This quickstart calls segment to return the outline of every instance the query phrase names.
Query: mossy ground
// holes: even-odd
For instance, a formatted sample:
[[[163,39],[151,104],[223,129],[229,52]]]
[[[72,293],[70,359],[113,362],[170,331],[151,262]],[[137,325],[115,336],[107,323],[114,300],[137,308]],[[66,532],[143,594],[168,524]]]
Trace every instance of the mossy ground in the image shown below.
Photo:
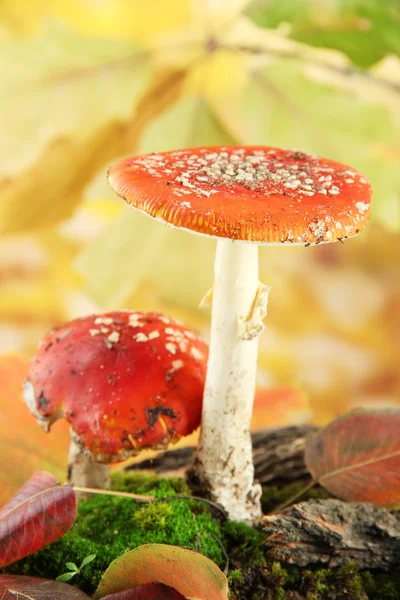
[[[206,504],[189,500],[178,500],[149,504],[138,504],[129,499],[97,495],[79,503],[78,514],[74,527],[59,541],[9,567],[6,571],[54,579],[67,571],[65,562],[73,562],[79,566],[86,556],[95,554],[96,558],[70,581],[88,594],[95,590],[104,571],[114,559],[129,550],[146,543],[164,543],[176,545],[200,551],[219,564],[223,562],[221,549],[217,540],[221,538],[220,526],[217,520],[213,519]],[[185,494],[189,492],[183,479],[162,479],[140,474],[132,477],[120,475],[114,476],[113,489],[146,495],[150,494],[160,498]]]
[[[359,571],[352,563],[341,569],[329,570],[284,569],[279,564],[266,562],[264,548],[265,535],[262,530],[252,529],[243,524],[220,520],[218,513],[211,514],[208,504],[185,499],[146,504],[138,504],[129,499],[106,496],[94,496],[80,503],[76,524],[64,538],[39,552],[7,568],[8,573],[26,574],[54,579],[68,570],[65,563],[73,562],[79,565],[86,556],[94,553],[97,557],[69,582],[90,594],[95,590],[103,572],[114,559],[128,550],[146,543],[168,543],[200,551],[223,568],[226,560],[225,553],[229,556],[229,580],[232,600],[297,600],[302,597],[308,600],[361,600],[367,598],[371,600],[400,600],[400,575],[373,574]],[[164,479],[143,474],[127,475],[114,475],[113,489],[141,494],[152,494],[159,498],[190,494],[183,479]],[[263,506],[268,512],[300,490],[294,485],[281,490],[272,487],[264,489]],[[325,497],[323,490],[312,490],[306,497]]]

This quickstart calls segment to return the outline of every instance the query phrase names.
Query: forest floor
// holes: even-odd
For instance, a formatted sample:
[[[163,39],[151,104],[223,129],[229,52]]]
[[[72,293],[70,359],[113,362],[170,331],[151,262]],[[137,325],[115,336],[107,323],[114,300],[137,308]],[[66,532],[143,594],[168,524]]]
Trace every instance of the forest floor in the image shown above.
[[[152,494],[160,501],[142,504],[128,498],[97,495],[81,501],[75,526],[62,539],[31,556],[8,567],[5,571],[15,573],[54,579],[67,571],[66,562],[81,563],[87,556],[95,554],[96,558],[69,582],[89,594],[93,593],[103,573],[112,561],[127,550],[148,543],[168,543],[199,551],[217,563],[228,576],[231,600],[400,600],[400,574],[383,564],[380,570],[375,559],[374,569],[358,568],[365,563],[353,559],[351,552],[341,553],[335,550],[327,560],[328,545],[315,546],[315,540],[302,545],[312,549],[310,565],[295,565],[296,547],[291,554],[282,553],[283,561],[275,560],[276,544],[271,543],[272,535],[268,522],[255,529],[226,519],[222,512],[206,503],[191,498],[192,491],[184,477],[170,474],[184,474],[190,461],[191,449],[167,452],[154,462],[152,472],[147,463],[113,476],[112,489],[146,495]],[[254,437],[256,472],[263,483],[263,510],[266,516],[303,488],[306,475],[301,462],[303,442],[313,430],[307,427],[278,430],[265,442],[262,432]],[[325,505],[328,495],[322,488],[314,487],[301,497],[302,514],[296,504],[296,519],[303,518],[303,513]],[[280,477],[271,478],[274,461],[271,456],[278,453],[280,457]],[[294,472],[293,481],[283,481],[290,472]],[[300,530],[307,530],[307,525],[300,522]],[[351,513],[352,507],[348,503],[345,509]],[[276,522],[274,516],[271,521],[273,528]],[[264,468],[269,475],[261,475]],[[365,555],[369,561],[370,551]]]

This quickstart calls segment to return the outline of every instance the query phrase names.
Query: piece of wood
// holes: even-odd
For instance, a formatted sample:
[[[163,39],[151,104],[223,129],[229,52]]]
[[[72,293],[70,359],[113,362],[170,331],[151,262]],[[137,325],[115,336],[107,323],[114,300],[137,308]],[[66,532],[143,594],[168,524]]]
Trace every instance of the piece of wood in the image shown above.
[[[347,502],[333,499],[302,502],[277,514],[264,517],[263,524],[267,537],[265,542],[268,558],[282,563],[304,567],[312,565],[334,568],[344,565],[353,560],[360,569],[376,569],[388,571],[397,568],[400,562],[400,513],[392,513],[382,508],[375,508],[372,504]]]
[[[309,474],[304,462],[304,452],[305,444],[318,429],[311,425],[301,425],[260,430],[252,432],[253,456],[255,471],[255,479],[263,485],[276,485],[280,487],[290,483],[308,480]],[[195,447],[186,447],[181,449],[167,451],[150,460],[145,460],[127,467],[126,470],[149,469],[164,475],[170,473],[176,475],[184,475],[191,464]]]
[[[281,487],[287,484],[309,479],[309,473],[304,461],[304,451],[306,443],[318,429],[314,426],[308,424],[304,425],[273,428],[257,431],[252,434],[253,448],[253,456],[255,471],[255,478],[263,485],[276,485]]]

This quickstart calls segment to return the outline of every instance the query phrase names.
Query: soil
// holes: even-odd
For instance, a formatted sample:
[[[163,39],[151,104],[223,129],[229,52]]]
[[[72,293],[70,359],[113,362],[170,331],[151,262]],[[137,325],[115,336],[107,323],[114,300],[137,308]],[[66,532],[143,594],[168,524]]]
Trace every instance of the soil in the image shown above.
[[[267,532],[268,526],[254,529],[243,524],[227,521],[221,512],[205,503],[191,499],[174,497],[190,495],[191,491],[183,477],[167,477],[136,469],[123,474],[114,474],[112,484],[113,489],[141,494],[151,494],[164,499],[155,503],[139,504],[129,499],[106,496],[94,496],[80,503],[76,525],[62,539],[39,552],[8,567],[5,572],[44,577],[54,579],[68,570],[65,563],[73,562],[79,565],[87,555],[95,554],[96,558],[69,582],[91,595],[95,591],[101,576],[112,560],[129,549],[151,542],[174,544],[202,552],[227,572],[232,600],[400,600],[400,576],[391,562],[389,573],[384,568],[360,569],[357,561],[344,559],[342,566],[329,567],[314,561],[310,565],[303,567],[291,563],[294,553],[280,553],[282,562],[278,562],[271,550],[274,546],[267,541],[272,532]],[[296,441],[296,431],[287,427],[284,435],[275,433],[274,444],[261,435],[258,440],[263,439],[269,457],[273,444],[276,460],[285,455],[283,462],[293,474],[293,464],[297,465],[295,473],[302,475],[289,484],[285,478],[285,468],[275,471],[277,476],[263,486],[263,509],[266,514],[303,488],[307,476],[301,466],[304,431],[298,433],[302,441]],[[327,494],[320,488],[314,488],[302,497],[301,507],[314,516],[315,505],[310,500],[327,498]],[[285,451],[280,451],[276,444],[277,436],[285,441]],[[177,468],[179,473],[186,469],[190,457]],[[269,458],[269,473],[274,471],[274,461]],[[259,458],[262,453],[258,446],[258,465],[267,463]],[[171,456],[168,452],[168,475],[171,471]],[[275,526],[281,525],[280,521],[275,519]],[[291,459],[288,446],[293,450]],[[159,464],[157,470],[162,471]]]

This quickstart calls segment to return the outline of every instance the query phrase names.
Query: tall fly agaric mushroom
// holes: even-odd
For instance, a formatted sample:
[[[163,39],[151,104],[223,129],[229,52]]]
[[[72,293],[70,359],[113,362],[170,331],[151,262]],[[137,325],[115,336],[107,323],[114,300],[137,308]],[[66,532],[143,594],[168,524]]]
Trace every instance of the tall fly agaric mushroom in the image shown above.
[[[25,402],[46,431],[56,419],[64,416],[71,426],[71,441],[69,457],[69,479],[72,485],[103,488],[108,485],[108,463],[121,461],[140,452],[144,448],[162,449],[199,427],[208,347],[188,329],[162,314],[131,311],[126,310],[91,316],[74,320],[51,332],[43,338],[32,361],[24,389]]]
[[[121,161],[109,170],[109,181],[114,191],[131,205],[152,217],[177,228],[217,238],[212,304],[211,341],[203,405],[201,436],[196,459],[196,472],[214,499],[222,504],[232,519],[256,523],[260,516],[260,486],[253,483],[253,463],[249,430],[253,404],[259,335],[263,329],[263,319],[266,314],[269,288],[258,281],[258,245],[283,244],[309,245],[336,241],[355,236],[365,225],[369,216],[371,188],[366,179],[354,170],[342,164],[298,151],[257,146],[253,147],[220,147],[198,148],[133,157]]]

